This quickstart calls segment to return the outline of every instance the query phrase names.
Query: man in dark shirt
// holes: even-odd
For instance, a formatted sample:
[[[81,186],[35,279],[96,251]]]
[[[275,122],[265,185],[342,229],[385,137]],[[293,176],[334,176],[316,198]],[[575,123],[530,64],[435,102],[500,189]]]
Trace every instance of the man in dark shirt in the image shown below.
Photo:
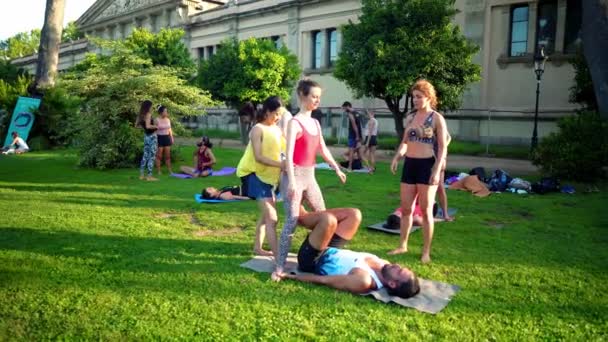
[[[348,162],[348,169],[352,171],[352,167],[353,159],[356,152],[360,156],[359,150],[361,146],[362,138],[362,132],[360,115],[352,109],[352,104],[347,101],[343,103],[342,108],[348,116],[348,125],[349,129],[348,138]]]

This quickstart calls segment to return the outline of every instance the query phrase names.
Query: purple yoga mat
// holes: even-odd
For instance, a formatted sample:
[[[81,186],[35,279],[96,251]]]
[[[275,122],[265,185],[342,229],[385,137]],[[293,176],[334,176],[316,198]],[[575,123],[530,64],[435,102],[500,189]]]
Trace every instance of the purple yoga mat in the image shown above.
[[[222,169],[215,171],[217,170],[212,171],[211,177],[212,176],[222,176],[234,174],[236,172],[236,168],[230,167],[223,167]]]
[[[222,169],[218,170],[213,170],[211,176],[224,176],[233,174],[236,172],[236,168],[230,167],[223,167]],[[171,176],[174,177],[182,179],[188,179],[193,178],[191,175],[182,173],[172,173]]]

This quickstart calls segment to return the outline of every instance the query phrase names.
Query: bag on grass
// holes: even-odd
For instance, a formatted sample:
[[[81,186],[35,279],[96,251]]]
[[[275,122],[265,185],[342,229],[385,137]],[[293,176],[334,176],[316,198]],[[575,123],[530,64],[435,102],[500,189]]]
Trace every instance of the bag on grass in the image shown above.
[[[555,192],[560,191],[560,186],[559,181],[557,178],[553,177],[545,177],[540,180],[540,181],[533,184],[532,185],[532,191],[535,193],[539,194],[543,194],[551,192]]]

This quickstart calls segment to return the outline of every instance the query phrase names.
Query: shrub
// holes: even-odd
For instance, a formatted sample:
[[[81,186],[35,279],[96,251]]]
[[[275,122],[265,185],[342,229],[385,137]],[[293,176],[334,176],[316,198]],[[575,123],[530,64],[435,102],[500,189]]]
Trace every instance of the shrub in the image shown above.
[[[608,122],[600,117],[597,112],[581,111],[577,115],[563,118],[558,123],[559,131],[551,134],[543,139],[533,157],[533,163],[541,167],[542,171],[547,174],[561,178],[580,181],[593,181],[603,176],[603,166],[607,165],[608,159]]]
[[[40,136],[45,138],[49,146],[53,147],[60,146],[69,146],[74,144],[74,141],[80,129],[79,124],[79,119],[81,99],[75,96],[70,95],[66,90],[58,86],[45,89],[41,105],[37,113],[37,117],[31,132],[30,136],[36,137]]]
[[[200,115],[204,113],[204,108],[215,105],[206,92],[196,87],[186,85],[186,81],[179,77],[181,69],[163,66],[154,66],[151,60],[139,56],[126,46],[123,41],[112,41],[95,40],[109,56],[105,58],[87,58],[87,68],[76,68],[70,73],[64,75],[58,84],[83,99],[83,107],[78,118],[80,158],[80,165],[103,169],[110,168],[131,167],[138,164],[143,144],[143,133],[141,129],[136,129],[133,124],[136,120],[141,101],[149,98],[155,106],[161,104],[167,107],[171,116],[174,132],[179,132],[182,128],[178,118],[185,115]]]

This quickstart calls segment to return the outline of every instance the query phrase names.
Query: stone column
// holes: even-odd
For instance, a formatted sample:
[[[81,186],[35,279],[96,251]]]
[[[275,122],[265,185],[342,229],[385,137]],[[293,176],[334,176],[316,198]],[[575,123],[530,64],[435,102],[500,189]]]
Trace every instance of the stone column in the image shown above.
[[[301,62],[304,69],[308,69],[313,67],[313,52],[312,54],[314,44],[312,35],[310,31],[302,32],[302,38],[303,44],[306,44],[306,47],[303,46],[300,50],[298,45],[295,51],[301,51],[298,55],[299,59]]]
[[[153,32],[152,19],[150,15],[147,15],[141,19],[141,27],[148,30],[148,31]]]
[[[299,12],[297,7],[289,9],[288,16],[288,22],[287,20],[288,30],[287,35],[285,38],[287,47],[297,56],[302,60],[302,56],[299,56],[300,52],[299,31]],[[307,65],[306,63],[302,65]]]
[[[529,7],[529,14],[528,33],[528,37],[527,52],[531,54],[535,53],[536,36],[537,16],[537,3],[536,2],[532,3],[528,3]]]

